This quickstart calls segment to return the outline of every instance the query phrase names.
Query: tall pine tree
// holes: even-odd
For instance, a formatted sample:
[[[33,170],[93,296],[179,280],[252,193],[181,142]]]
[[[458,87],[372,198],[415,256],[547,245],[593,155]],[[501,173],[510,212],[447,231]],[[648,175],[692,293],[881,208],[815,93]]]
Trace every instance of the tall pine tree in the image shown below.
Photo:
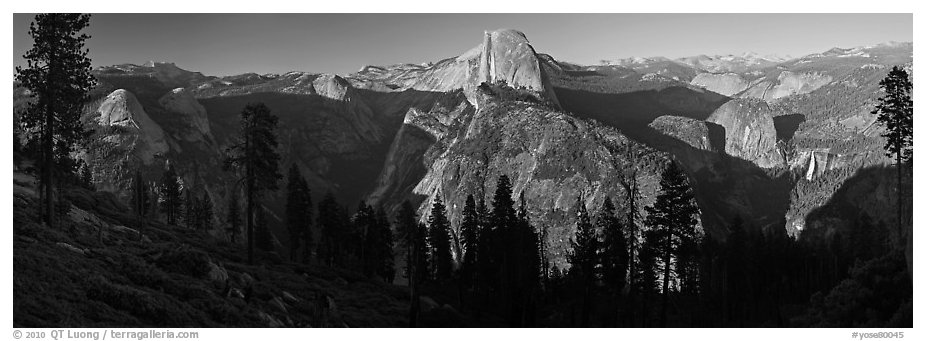
[[[878,97],[878,102],[872,114],[878,115],[877,123],[885,128],[885,132],[881,135],[887,139],[884,148],[889,156],[894,158],[897,171],[897,229],[899,245],[903,245],[903,218],[904,214],[903,203],[903,170],[905,165],[910,165],[912,168],[913,120],[912,83],[905,69],[894,66],[885,78],[878,83],[885,93],[884,97]]]
[[[569,272],[573,279],[577,281],[582,289],[583,301],[583,305],[581,319],[581,327],[587,327],[588,325],[592,304],[593,291],[597,277],[597,266],[599,263],[599,240],[597,232],[591,222],[590,216],[581,197],[577,201],[576,231],[574,238],[571,238],[572,251],[567,257],[571,267]]]
[[[375,218],[375,228],[373,232],[375,236],[375,241],[371,247],[372,257],[374,259],[377,268],[376,273],[387,283],[391,284],[394,280],[395,275],[394,260],[394,239],[389,220],[384,210],[381,206],[376,209]]]
[[[303,238],[302,234],[306,232],[305,226],[307,223],[306,219],[309,218],[304,212],[309,208],[305,207],[308,193],[305,192],[304,183],[305,181],[297,166],[294,162],[289,169],[287,181],[286,213],[287,225],[289,236],[290,260],[295,261]]]
[[[265,251],[274,251],[273,239],[267,219],[266,214],[266,209],[263,207],[258,207],[255,216],[255,231],[256,247]]]
[[[346,226],[344,226],[341,217],[342,211],[333,194],[329,190],[326,194],[318,206],[317,224],[322,236],[321,240],[322,244],[319,252],[322,259],[328,266],[343,265],[343,243],[346,238]]]
[[[302,206],[304,209],[302,213],[303,217],[303,221],[302,230],[300,234],[302,238],[303,256],[303,261],[306,265],[310,262],[314,245],[313,233],[312,229],[314,217],[313,205],[311,197],[311,193],[307,182],[304,178],[300,180],[299,190],[302,194]]]
[[[428,240],[430,249],[431,259],[431,263],[433,267],[433,278],[438,281],[444,281],[450,279],[453,267],[450,246],[450,225],[446,213],[446,209],[439,195],[436,195],[428,220],[429,230]]]
[[[199,206],[196,201],[191,188],[184,189],[185,194],[184,205],[185,210],[183,219],[185,224],[187,228],[193,229],[197,229],[197,221]]]
[[[241,120],[236,142],[226,150],[226,156],[223,163],[226,170],[236,169],[241,176],[240,181],[245,182],[246,210],[246,221],[248,241],[248,262],[253,264],[254,218],[254,211],[259,208],[258,201],[263,191],[268,190],[276,190],[278,180],[282,177],[279,173],[279,161],[280,157],[276,149],[278,145],[275,131],[277,126],[278,120],[263,103],[247,104],[240,116]]]
[[[479,245],[479,217],[475,201],[472,195],[468,195],[465,202],[462,214],[462,220],[460,229],[462,237],[462,250],[463,254],[461,268],[461,272],[463,281],[466,286],[470,286],[474,285]]]
[[[681,246],[690,243],[695,236],[695,228],[699,214],[699,210],[694,200],[693,192],[687,181],[687,177],[676,162],[670,162],[662,174],[662,179],[660,180],[661,192],[652,206],[645,208],[648,214],[645,223],[652,232],[655,239],[659,259],[662,265],[662,309],[660,315],[660,325],[664,327],[667,322],[668,297],[673,266],[672,261],[680,256]]]
[[[621,291],[624,287],[626,279],[628,261],[626,240],[623,229],[615,214],[615,208],[610,197],[606,197],[597,217],[597,224],[603,235],[601,253],[602,276],[607,288],[615,294]]]
[[[80,121],[82,107],[88,98],[88,93],[95,85],[95,80],[91,73],[91,63],[84,45],[90,35],[79,33],[89,25],[90,15],[71,13],[37,14],[30,26],[29,33],[33,40],[33,47],[23,55],[28,67],[15,67],[16,79],[33,94],[34,99],[19,119],[23,129],[40,135],[42,157],[39,163],[42,169],[41,182],[44,192],[44,221],[51,227],[55,226],[54,174],[58,171],[73,172],[62,167],[67,161],[73,145],[84,143],[89,135]]]
[[[143,178],[140,170],[136,170],[134,179],[133,180],[133,194],[131,202],[132,206],[132,210],[135,214],[136,218],[137,229],[139,233],[139,239],[141,238],[141,234],[145,226],[145,219],[150,205],[149,200],[148,190]]]
[[[229,236],[232,243],[236,243],[238,235],[240,235],[241,216],[239,200],[239,196],[237,191],[231,191],[229,194],[228,208],[227,213],[226,222],[228,226],[226,231]]]
[[[183,204],[181,197],[181,189],[180,179],[175,170],[172,164],[168,163],[165,171],[162,176],[159,187],[162,205],[159,207],[165,215],[168,224],[177,224],[180,216],[180,211]]]
[[[200,201],[201,223],[201,228],[205,231],[210,231],[213,227],[214,206],[208,191],[204,191],[203,197]]]

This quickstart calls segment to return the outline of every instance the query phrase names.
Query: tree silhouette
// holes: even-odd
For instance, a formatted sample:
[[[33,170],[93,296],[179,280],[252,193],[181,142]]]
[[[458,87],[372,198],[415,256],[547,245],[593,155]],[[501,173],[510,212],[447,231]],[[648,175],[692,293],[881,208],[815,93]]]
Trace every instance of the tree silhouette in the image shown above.
[[[376,209],[375,218],[374,231],[372,231],[374,238],[371,249],[372,254],[371,258],[373,259],[376,266],[376,273],[387,283],[392,283],[395,277],[394,258],[393,247],[394,249],[394,240],[392,230],[387,216],[384,209],[381,206]]]
[[[599,263],[599,253],[600,244],[596,230],[592,224],[584,202],[581,197],[577,199],[577,219],[575,236],[569,240],[572,247],[572,252],[567,257],[571,267],[569,271],[571,276],[579,281],[583,296],[583,306],[581,318],[581,327],[587,327],[592,303],[593,290],[597,276],[597,270],[596,268]]]
[[[191,188],[187,188],[183,191],[185,192],[184,207],[185,208],[183,220],[187,228],[193,229],[197,229],[197,220],[199,207],[196,201]]]
[[[297,256],[300,245],[304,238],[303,233],[310,233],[306,226],[309,222],[312,216],[305,214],[312,209],[306,206],[310,201],[304,179],[297,166],[294,162],[289,169],[287,185],[286,210],[287,227],[289,235],[290,253],[290,260],[295,261]],[[301,246],[307,249],[310,245],[306,244]]]
[[[395,219],[397,228],[402,237],[406,255],[405,277],[408,279],[410,294],[409,327],[417,327],[420,311],[420,291],[421,277],[428,272],[425,254],[426,248],[424,241],[426,232],[426,228],[417,222],[417,214],[409,201],[405,200],[401,205]]]
[[[277,189],[277,182],[282,177],[279,173],[278,165],[280,157],[276,150],[278,144],[275,132],[278,120],[263,103],[255,103],[246,105],[240,116],[241,120],[236,142],[226,150],[226,155],[223,164],[225,171],[234,169],[242,173],[240,180],[245,183],[246,208],[246,221],[248,241],[248,262],[253,263],[254,213],[262,191]]]
[[[477,264],[479,235],[479,218],[475,201],[472,195],[468,195],[465,202],[462,214],[462,220],[460,228],[462,237],[462,250],[463,254],[461,268],[461,275],[464,285],[471,287],[475,284],[475,273]]]
[[[428,221],[429,230],[428,233],[428,241],[431,257],[431,262],[433,269],[433,278],[438,281],[444,281],[450,279],[452,272],[453,263],[450,248],[450,224],[446,214],[446,209],[441,199],[439,194],[435,198]]]
[[[132,204],[132,209],[136,217],[136,227],[139,233],[139,239],[145,226],[145,218],[150,205],[149,192],[143,178],[140,170],[136,170],[133,180],[132,188],[133,188],[131,204]]]
[[[889,156],[894,157],[897,170],[897,221],[898,237],[902,246],[903,236],[903,165],[907,163],[912,166],[913,122],[912,83],[906,71],[895,65],[885,78],[878,83],[885,93],[884,97],[878,97],[878,102],[872,114],[877,115],[877,123],[885,127],[886,131],[881,135],[887,139],[884,148]]]
[[[343,244],[346,237],[346,227],[342,219],[342,209],[334,197],[334,194],[328,191],[318,206],[317,224],[322,234],[320,256],[328,266],[339,265],[343,265]]]
[[[607,287],[613,290],[612,294],[617,294],[625,286],[628,261],[626,240],[623,229],[615,214],[615,208],[610,197],[606,197],[602,206],[598,214],[597,221],[598,229],[602,231],[603,238],[602,242],[601,253],[602,277]]]
[[[240,227],[241,223],[240,210],[238,191],[231,191],[229,194],[228,209],[226,221],[228,225],[227,230],[226,229],[232,243],[237,243],[237,237],[240,233]]]
[[[208,191],[204,191],[203,197],[200,202],[201,222],[201,228],[205,231],[209,231],[213,228],[213,224],[214,206]]]
[[[300,234],[302,236],[303,258],[304,263],[308,264],[311,259],[313,243],[313,233],[312,228],[314,215],[312,199],[311,198],[311,192],[305,179],[303,177],[299,184],[299,192],[301,192],[302,206],[304,209],[302,213],[303,217],[303,221],[302,230]]]
[[[172,164],[168,163],[167,168],[163,174],[160,181],[159,189],[161,196],[162,205],[160,207],[161,211],[165,214],[168,224],[177,224],[180,215],[180,211],[184,201],[180,198],[181,192],[181,187],[180,180]]]
[[[637,179],[637,171],[635,167],[631,167],[630,169],[626,170],[620,180],[621,185],[624,190],[626,196],[625,200],[626,204],[626,214],[628,254],[628,270],[627,283],[626,287],[631,294],[637,287],[635,280],[639,271],[635,268],[637,263],[638,243],[638,239],[640,236],[638,225],[638,217],[639,213],[638,209],[639,187]],[[628,158],[634,162],[635,158],[633,153],[629,153]],[[630,306],[632,311],[634,306]]]
[[[29,34],[33,39],[33,47],[23,55],[27,63],[27,68],[16,67],[16,80],[32,92],[35,99],[21,115],[20,123],[25,130],[41,133],[42,170],[41,181],[44,192],[44,220],[51,227],[55,226],[54,172],[56,168],[61,169],[74,145],[85,141],[89,135],[80,121],[82,107],[88,98],[88,93],[95,85],[95,80],[90,73],[91,63],[84,45],[89,35],[79,33],[89,25],[90,14],[67,14],[49,13],[36,15],[35,20],[30,25]]]
[[[352,223],[354,231],[359,237],[359,257],[362,272],[368,276],[376,274],[380,267],[377,252],[379,235],[377,226],[376,215],[374,209],[363,201],[361,201]]]
[[[267,219],[266,214],[266,208],[262,207],[257,207],[255,215],[255,231],[256,247],[264,251],[274,251],[273,239]]]
[[[676,162],[670,162],[668,166],[664,171],[660,180],[661,192],[652,206],[645,208],[648,214],[645,223],[649,227],[662,264],[662,305],[660,324],[663,328],[666,324],[670,276],[672,269],[672,260],[678,258],[682,245],[689,243],[691,239],[696,237],[694,229],[699,211],[694,199],[692,190],[683,171]]]
[[[540,262],[539,237],[530,222],[526,200],[522,191],[519,196],[519,206],[516,224],[510,228],[512,235],[511,239],[513,244],[510,249],[511,255],[509,265],[505,270],[513,276],[511,292],[513,300],[510,319],[513,326],[532,326],[534,322],[534,314],[537,294],[536,290],[540,274]]]
[[[89,190],[95,190],[95,187],[93,183],[93,178],[92,171],[89,164],[79,160],[78,177],[80,185]]]

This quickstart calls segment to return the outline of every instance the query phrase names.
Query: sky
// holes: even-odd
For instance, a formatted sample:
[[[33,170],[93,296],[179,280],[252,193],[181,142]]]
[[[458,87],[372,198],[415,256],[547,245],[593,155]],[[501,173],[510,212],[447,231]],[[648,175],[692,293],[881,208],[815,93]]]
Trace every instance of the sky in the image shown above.
[[[150,60],[176,63],[181,68],[214,76],[234,75],[248,72],[275,73],[302,71],[347,74],[359,70],[362,66],[428,62],[456,56],[481,43],[483,31],[510,27],[524,32],[536,51],[549,54],[558,60],[582,64],[597,64],[599,60],[659,56],[676,58],[701,54],[714,55],[754,53],[797,57],[838,47],[848,48],[892,41],[913,41],[913,14],[94,14],[86,31],[91,37],[87,44],[94,67],[126,63],[141,64]],[[22,56],[33,44],[27,30],[34,16],[29,14],[13,14],[13,65],[24,65]]]

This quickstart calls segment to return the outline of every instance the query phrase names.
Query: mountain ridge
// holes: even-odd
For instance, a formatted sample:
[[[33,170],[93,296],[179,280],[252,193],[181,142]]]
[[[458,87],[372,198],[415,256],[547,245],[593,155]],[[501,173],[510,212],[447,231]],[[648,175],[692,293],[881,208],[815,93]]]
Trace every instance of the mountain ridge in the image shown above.
[[[486,31],[481,43],[455,57],[429,63],[363,67],[347,76],[295,71],[279,74],[248,73],[220,78],[185,70],[171,63],[124,64],[96,69],[98,98],[119,90],[133,93],[154,123],[164,128],[167,151],[141,166],[132,161],[133,150],[107,156],[86,154],[98,183],[116,180],[113,191],[127,190],[127,177],[102,168],[102,160],[120,159],[122,173],[143,166],[146,176],[156,177],[169,159],[191,189],[208,191],[220,208],[232,192],[228,175],[219,174],[220,148],[234,135],[236,115],[245,102],[264,101],[280,119],[282,163],[300,165],[316,197],[332,190],[350,208],[363,199],[394,209],[402,200],[412,200],[423,221],[436,194],[447,199],[450,220],[457,222],[462,199],[449,192],[485,193],[500,173],[512,177],[516,193],[525,193],[533,211],[554,226],[561,242],[572,230],[575,196],[583,193],[593,212],[606,195],[622,197],[618,184],[601,178],[618,178],[614,164],[646,171],[644,205],[655,195],[659,167],[673,158],[682,163],[698,192],[698,202],[705,210],[703,226],[720,239],[727,232],[725,226],[733,215],[756,215],[754,225],[798,234],[806,207],[800,202],[782,200],[798,183],[779,174],[792,173],[808,182],[829,178],[825,172],[887,162],[883,156],[868,153],[878,132],[862,107],[871,103],[879,62],[899,61],[912,65],[902,53],[910,44],[876,45],[867,58],[845,49],[837,55],[803,56],[767,67],[728,73],[742,80],[734,86],[721,87],[695,81],[711,73],[668,58],[637,61],[639,65],[584,66],[561,61],[536,51],[522,32],[511,30]],[[840,91],[859,97],[854,111],[839,110],[833,114],[804,110],[819,105],[818,100]],[[732,102],[753,101],[768,109],[732,109],[722,118],[711,116]],[[787,182],[772,204],[749,189],[778,187]],[[824,151],[822,136],[853,141],[845,146]],[[630,160],[611,149],[615,144],[648,156]],[[266,205],[279,211],[283,195],[271,194]],[[562,263],[565,243],[558,242],[555,261]],[[562,136],[550,132],[545,126],[563,126]],[[798,117],[790,127],[779,117]],[[740,116],[758,115],[762,119],[739,121]],[[584,152],[596,150],[590,157],[602,159],[587,162]],[[536,211],[549,203],[554,203],[551,212]],[[816,73],[823,77],[802,79]],[[273,222],[279,232],[282,222]]]

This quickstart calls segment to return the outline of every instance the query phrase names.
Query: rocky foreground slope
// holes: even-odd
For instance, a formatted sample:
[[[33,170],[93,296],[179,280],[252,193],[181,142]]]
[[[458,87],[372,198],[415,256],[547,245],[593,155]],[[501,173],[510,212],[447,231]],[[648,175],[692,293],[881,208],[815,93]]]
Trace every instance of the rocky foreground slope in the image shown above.
[[[65,186],[62,191],[65,206],[60,206],[63,215],[57,228],[48,228],[34,210],[39,201],[31,161],[13,166],[13,325],[19,328],[77,327],[198,327],[403,327],[408,325],[407,314],[409,303],[408,288],[386,284],[379,279],[317,265],[305,265],[283,261],[278,254],[258,252],[255,265],[246,264],[242,247],[197,231],[151,221],[140,230],[126,207],[110,193]],[[465,326],[471,322],[439,297],[424,296],[421,307],[429,313],[419,322],[424,326]]]

